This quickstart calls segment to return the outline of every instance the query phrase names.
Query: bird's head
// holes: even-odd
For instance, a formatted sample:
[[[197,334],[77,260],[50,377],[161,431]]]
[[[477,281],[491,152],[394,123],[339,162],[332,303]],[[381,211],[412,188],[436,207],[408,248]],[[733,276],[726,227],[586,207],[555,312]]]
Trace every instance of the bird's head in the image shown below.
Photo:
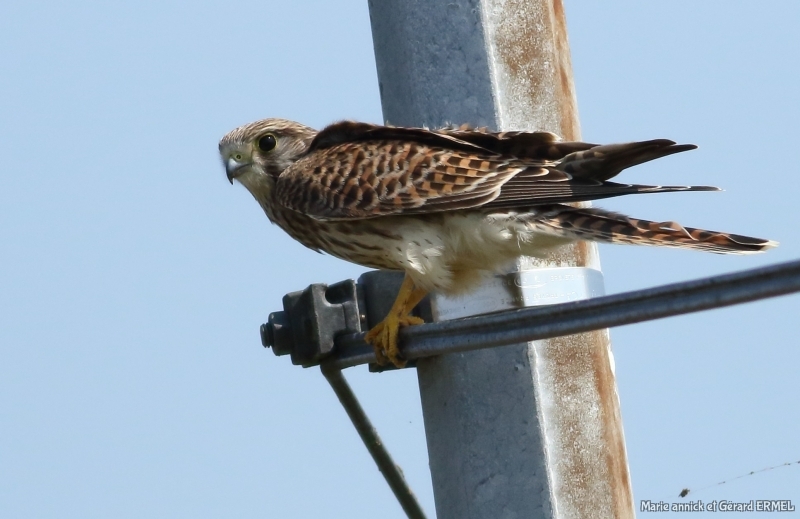
[[[232,184],[235,178],[253,193],[263,187],[271,186],[282,172],[304,154],[317,132],[313,129],[292,121],[272,118],[254,122],[235,129],[223,137],[219,144],[220,153],[228,178]]]

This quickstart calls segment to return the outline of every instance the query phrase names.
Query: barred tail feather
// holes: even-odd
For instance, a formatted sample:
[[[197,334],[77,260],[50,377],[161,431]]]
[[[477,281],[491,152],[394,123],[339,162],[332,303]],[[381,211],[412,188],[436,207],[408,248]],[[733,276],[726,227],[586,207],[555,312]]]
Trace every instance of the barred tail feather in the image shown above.
[[[660,246],[693,249],[722,254],[749,254],[763,252],[778,245],[775,241],[721,232],[685,227],[675,222],[656,222],[628,217],[621,214],[594,208],[575,208],[561,206],[549,211],[541,213],[536,217],[536,230],[556,235],[606,243]]]

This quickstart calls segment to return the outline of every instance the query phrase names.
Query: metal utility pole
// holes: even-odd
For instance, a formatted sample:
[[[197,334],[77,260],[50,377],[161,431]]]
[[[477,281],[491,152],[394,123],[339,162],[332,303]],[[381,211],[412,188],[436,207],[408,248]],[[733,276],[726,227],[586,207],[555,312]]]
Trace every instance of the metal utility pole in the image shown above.
[[[602,331],[419,360],[418,373],[438,519],[634,517],[633,503],[608,331]],[[580,136],[562,0],[368,0],[384,117],[390,125],[437,127],[465,123],[501,130],[523,129],[552,131],[572,141]],[[578,299],[602,294],[602,277],[595,245],[580,243],[541,260],[519,258],[515,273],[488,281],[479,291],[463,299],[433,298],[432,305],[436,321],[505,309]]]

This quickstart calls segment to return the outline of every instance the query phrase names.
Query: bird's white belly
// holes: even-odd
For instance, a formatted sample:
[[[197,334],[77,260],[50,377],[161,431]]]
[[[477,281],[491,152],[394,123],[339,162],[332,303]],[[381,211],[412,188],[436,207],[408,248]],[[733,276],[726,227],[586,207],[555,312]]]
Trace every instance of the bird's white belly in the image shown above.
[[[390,250],[391,260],[396,263],[411,276],[418,287],[449,294],[467,291],[481,281],[481,276],[501,270],[519,256],[543,256],[546,252],[572,240],[537,232],[533,226],[504,213],[494,215],[477,212],[464,213],[452,213],[437,219],[425,220],[402,218],[393,219],[392,232],[401,237]]]

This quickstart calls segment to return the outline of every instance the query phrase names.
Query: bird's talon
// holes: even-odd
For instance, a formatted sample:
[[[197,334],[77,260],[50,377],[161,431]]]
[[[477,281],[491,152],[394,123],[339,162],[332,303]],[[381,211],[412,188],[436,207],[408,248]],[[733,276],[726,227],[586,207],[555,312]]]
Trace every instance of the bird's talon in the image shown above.
[[[407,315],[399,316],[390,314],[366,334],[365,341],[373,345],[375,351],[376,361],[379,365],[385,365],[390,362],[398,368],[406,366],[407,361],[402,355],[397,343],[399,329],[404,326],[416,325],[424,323],[424,320],[418,317]]]

